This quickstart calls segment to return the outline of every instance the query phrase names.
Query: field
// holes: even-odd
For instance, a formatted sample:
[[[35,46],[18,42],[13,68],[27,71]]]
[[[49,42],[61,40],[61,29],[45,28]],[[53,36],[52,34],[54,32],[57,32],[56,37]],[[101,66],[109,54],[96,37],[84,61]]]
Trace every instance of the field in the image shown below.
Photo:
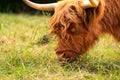
[[[96,42],[95,46],[88,51],[85,55],[79,57],[76,61],[72,62],[69,62],[59,61],[56,56],[54,50],[56,46],[57,42],[55,39],[55,37],[50,35],[49,24],[49,22],[50,16],[45,15],[41,16],[36,15],[20,14],[4,14],[0,13],[0,80],[120,80],[120,43],[116,42],[113,37],[107,34],[103,35],[101,35],[99,40],[100,41]]]

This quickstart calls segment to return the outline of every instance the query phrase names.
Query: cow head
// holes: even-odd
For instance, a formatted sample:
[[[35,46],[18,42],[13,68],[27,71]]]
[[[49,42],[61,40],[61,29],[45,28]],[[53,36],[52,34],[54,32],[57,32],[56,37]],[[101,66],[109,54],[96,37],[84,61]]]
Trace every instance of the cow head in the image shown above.
[[[78,54],[79,55],[83,54],[90,48],[88,47],[92,46],[97,39],[101,31],[99,23],[99,21],[102,17],[104,9],[104,2],[101,0],[68,0],[60,1],[59,3],[49,4],[49,8],[47,7],[48,5],[48,3],[46,7],[42,5],[40,5],[34,3],[34,5],[28,2],[28,0],[24,0],[27,4],[29,3],[29,6],[33,7],[33,8],[39,9],[43,10],[43,9],[47,10],[51,10],[55,9],[55,12],[51,19],[50,23],[51,31],[52,34],[56,35],[57,41],[58,39],[58,44],[56,49],[56,53],[59,59],[62,60],[74,60]],[[37,8],[36,8],[36,4],[37,6]]]

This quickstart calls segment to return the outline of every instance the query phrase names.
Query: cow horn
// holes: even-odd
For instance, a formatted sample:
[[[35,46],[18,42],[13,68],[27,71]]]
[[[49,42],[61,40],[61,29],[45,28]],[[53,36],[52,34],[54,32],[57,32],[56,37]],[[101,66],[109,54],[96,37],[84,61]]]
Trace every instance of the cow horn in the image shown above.
[[[40,4],[32,2],[28,0],[23,0],[25,4],[26,4],[31,7],[38,10],[43,10],[50,11],[54,10],[58,3],[54,3],[46,4]]]
[[[82,7],[86,9],[87,8],[93,7],[97,7],[99,4],[99,0],[83,0]]]

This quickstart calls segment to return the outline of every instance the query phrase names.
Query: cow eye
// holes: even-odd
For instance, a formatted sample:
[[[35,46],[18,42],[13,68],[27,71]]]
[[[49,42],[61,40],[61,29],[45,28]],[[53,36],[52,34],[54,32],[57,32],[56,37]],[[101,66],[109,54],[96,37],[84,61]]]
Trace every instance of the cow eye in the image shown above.
[[[75,33],[76,32],[76,28],[74,23],[71,23],[68,29],[68,33]]]

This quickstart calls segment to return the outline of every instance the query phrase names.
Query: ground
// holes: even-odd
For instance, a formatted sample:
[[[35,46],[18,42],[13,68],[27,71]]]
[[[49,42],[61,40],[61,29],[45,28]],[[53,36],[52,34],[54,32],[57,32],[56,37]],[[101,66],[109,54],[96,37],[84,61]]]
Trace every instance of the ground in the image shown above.
[[[90,49],[86,54],[82,56],[77,58],[77,60],[73,62],[69,62],[59,61],[56,56],[54,50],[56,46],[57,42],[55,39],[55,37],[50,35],[49,24],[50,16],[46,15],[41,16],[39,15],[18,14],[6,14],[0,13],[0,80],[120,80],[120,43],[116,42],[113,37],[107,34],[103,35],[100,36],[100,39],[93,48]]]

